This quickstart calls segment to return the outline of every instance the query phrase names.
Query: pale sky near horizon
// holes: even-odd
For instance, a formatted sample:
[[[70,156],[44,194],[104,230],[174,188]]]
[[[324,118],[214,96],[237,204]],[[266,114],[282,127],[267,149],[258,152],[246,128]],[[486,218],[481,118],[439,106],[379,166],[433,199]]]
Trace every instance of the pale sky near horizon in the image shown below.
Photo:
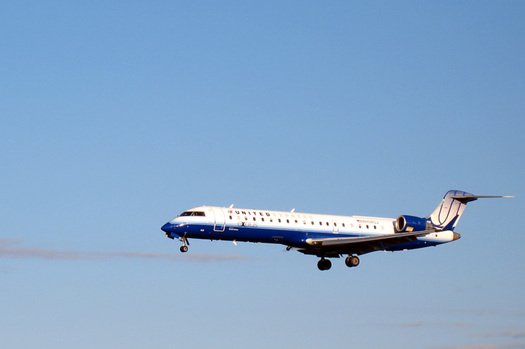
[[[2,310],[0,321],[1,348],[271,348],[367,347],[371,348],[488,349],[525,348],[525,265],[521,222],[525,193],[525,3],[520,1],[388,1],[140,2],[26,2],[0,3],[0,181],[0,267]],[[331,214],[394,217],[404,214],[427,216],[450,188],[482,195],[515,195],[513,199],[487,199],[470,203],[456,230],[463,238],[439,247],[396,253],[377,252],[362,256],[359,268],[347,269],[343,259],[334,259],[331,271],[319,272],[316,257],[285,251],[285,246],[192,240],[188,254],[180,255],[178,242],[165,238],[160,226],[183,210],[203,204]]]

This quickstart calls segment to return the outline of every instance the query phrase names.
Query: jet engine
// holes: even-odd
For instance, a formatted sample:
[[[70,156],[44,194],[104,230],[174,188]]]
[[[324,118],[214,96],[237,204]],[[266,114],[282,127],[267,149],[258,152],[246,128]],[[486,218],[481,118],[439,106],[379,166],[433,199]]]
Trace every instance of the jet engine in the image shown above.
[[[395,222],[395,226],[396,232],[408,232],[417,231],[430,230],[433,228],[428,218],[422,218],[413,216],[403,215],[397,218]]]

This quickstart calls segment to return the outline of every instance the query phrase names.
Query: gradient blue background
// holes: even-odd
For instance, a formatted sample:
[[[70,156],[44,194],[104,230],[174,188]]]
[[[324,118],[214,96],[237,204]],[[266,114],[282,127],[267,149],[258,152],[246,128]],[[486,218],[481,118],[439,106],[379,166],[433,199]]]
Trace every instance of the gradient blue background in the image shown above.
[[[0,201],[1,348],[151,348],[174,347],[213,348],[312,348],[332,347],[485,349],[525,348],[525,278],[523,217],[525,190],[525,3],[521,1],[421,1],[382,2],[315,1],[61,2],[3,2],[0,6]],[[481,195],[516,195],[514,199],[478,201],[470,204],[457,229],[463,239],[444,246],[394,254],[379,252],[363,256],[359,268],[349,269],[338,259],[329,273],[316,270],[317,258],[283,250],[285,246],[191,240],[190,253],[181,256],[178,243],[165,238],[159,227],[184,209],[203,204],[332,214],[395,217],[401,214],[428,215],[449,188]]]

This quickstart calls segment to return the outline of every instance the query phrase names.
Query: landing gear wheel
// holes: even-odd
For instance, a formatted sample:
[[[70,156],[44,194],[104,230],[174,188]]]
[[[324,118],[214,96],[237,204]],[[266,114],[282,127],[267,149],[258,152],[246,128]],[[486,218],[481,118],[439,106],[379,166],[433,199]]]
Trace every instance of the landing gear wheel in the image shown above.
[[[357,256],[349,255],[345,260],[345,264],[349,267],[355,267],[359,265],[360,261],[358,257]]]
[[[330,269],[332,265],[331,261],[323,258],[318,262],[317,266],[318,265],[319,270],[324,271],[324,270],[328,270]]]
[[[186,236],[183,236],[178,239],[182,242],[182,246],[180,248],[180,252],[184,253],[188,251],[188,247],[189,243],[188,238],[187,240]]]

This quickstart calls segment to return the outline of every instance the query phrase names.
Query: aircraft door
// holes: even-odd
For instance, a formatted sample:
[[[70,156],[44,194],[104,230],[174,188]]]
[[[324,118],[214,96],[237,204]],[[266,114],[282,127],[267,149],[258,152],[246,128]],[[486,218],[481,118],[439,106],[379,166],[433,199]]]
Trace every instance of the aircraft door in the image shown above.
[[[214,208],[213,210],[215,222],[214,220],[214,231],[219,232],[224,232],[225,230],[225,219],[224,212],[222,209],[218,208]]]

